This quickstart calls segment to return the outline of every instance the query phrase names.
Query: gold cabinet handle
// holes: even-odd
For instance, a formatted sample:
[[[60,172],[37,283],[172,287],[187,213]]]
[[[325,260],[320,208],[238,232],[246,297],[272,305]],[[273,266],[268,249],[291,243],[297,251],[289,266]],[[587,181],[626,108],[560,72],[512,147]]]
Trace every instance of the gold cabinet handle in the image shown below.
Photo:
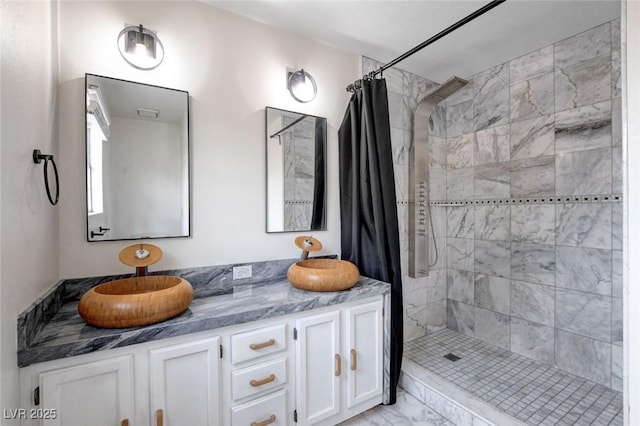
[[[124,419],[123,421],[122,419],[121,426],[129,426],[129,421],[128,419]]]
[[[275,344],[275,340],[273,339],[268,339],[270,340],[260,343],[253,343],[248,346],[253,350],[258,350],[267,347],[272,346]]]
[[[157,411],[156,409],[156,426],[163,426],[163,411],[162,409],[158,409]]]
[[[269,418],[263,421],[259,422],[253,422],[252,421],[251,426],[266,426],[275,422],[276,421],[276,417],[273,413]]]
[[[357,354],[355,349],[351,349],[351,370],[354,371],[357,369]]]
[[[336,364],[335,369],[335,376],[340,376],[341,374],[341,358],[339,354],[335,354],[335,360]]]
[[[258,387],[271,382],[275,381],[276,377],[275,374],[270,374],[268,377],[260,380],[251,380],[250,382],[251,386],[256,387]]]

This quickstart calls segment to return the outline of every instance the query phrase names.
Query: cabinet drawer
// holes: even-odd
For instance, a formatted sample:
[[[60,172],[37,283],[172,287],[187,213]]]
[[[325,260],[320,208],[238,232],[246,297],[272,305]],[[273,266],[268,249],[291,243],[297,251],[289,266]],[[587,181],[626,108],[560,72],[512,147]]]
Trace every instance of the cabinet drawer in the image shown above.
[[[287,382],[287,369],[286,358],[282,358],[277,360],[262,363],[232,372],[232,396],[234,401],[266,391],[277,387]]]
[[[231,409],[231,418],[232,426],[281,426],[287,424],[286,409],[286,390],[279,391],[241,405],[236,406]]]
[[[232,354],[232,363],[236,364],[258,358],[262,356],[278,352],[286,349],[286,324],[280,324],[275,326],[267,327],[233,335],[231,338]]]

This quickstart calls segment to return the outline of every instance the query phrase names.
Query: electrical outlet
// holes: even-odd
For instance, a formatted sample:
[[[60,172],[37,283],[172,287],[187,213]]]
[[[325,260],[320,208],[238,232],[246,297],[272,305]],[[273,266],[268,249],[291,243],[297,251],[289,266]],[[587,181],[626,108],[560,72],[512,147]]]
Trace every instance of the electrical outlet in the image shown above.
[[[239,266],[233,267],[233,280],[251,278],[252,276],[252,266],[250,265],[242,265],[244,266]]]

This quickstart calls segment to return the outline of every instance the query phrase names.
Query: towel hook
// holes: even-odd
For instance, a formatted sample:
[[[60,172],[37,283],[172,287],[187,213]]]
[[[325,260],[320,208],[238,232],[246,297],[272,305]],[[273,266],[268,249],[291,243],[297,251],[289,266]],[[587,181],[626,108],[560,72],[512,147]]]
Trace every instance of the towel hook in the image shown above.
[[[53,155],[46,154],[42,154],[39,149],[34,149],[32,155],[34,164],[40,164],[43,159],[45,161],[44,166],[44,181],[48,199],[52,205],[57,205],[59,198],[59,178],[56,164],[55,163]],[[50,161],[54,171],[56,188],[55,201],[51,194],[48,177],[48,165]]]

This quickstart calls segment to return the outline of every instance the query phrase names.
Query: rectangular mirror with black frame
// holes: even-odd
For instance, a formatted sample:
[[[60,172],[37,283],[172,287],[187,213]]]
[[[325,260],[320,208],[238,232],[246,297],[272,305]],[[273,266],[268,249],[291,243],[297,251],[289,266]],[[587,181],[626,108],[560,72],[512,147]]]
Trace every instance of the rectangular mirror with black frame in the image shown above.
[[[87,241],[106,241],[190,236],[189,92],[90,74],[86,74],[86,183],[87,205]]]
[[[326,230],[326,134],[327,122],[326,118],[269,107],[266,107],[266,233],[282,232]]]

